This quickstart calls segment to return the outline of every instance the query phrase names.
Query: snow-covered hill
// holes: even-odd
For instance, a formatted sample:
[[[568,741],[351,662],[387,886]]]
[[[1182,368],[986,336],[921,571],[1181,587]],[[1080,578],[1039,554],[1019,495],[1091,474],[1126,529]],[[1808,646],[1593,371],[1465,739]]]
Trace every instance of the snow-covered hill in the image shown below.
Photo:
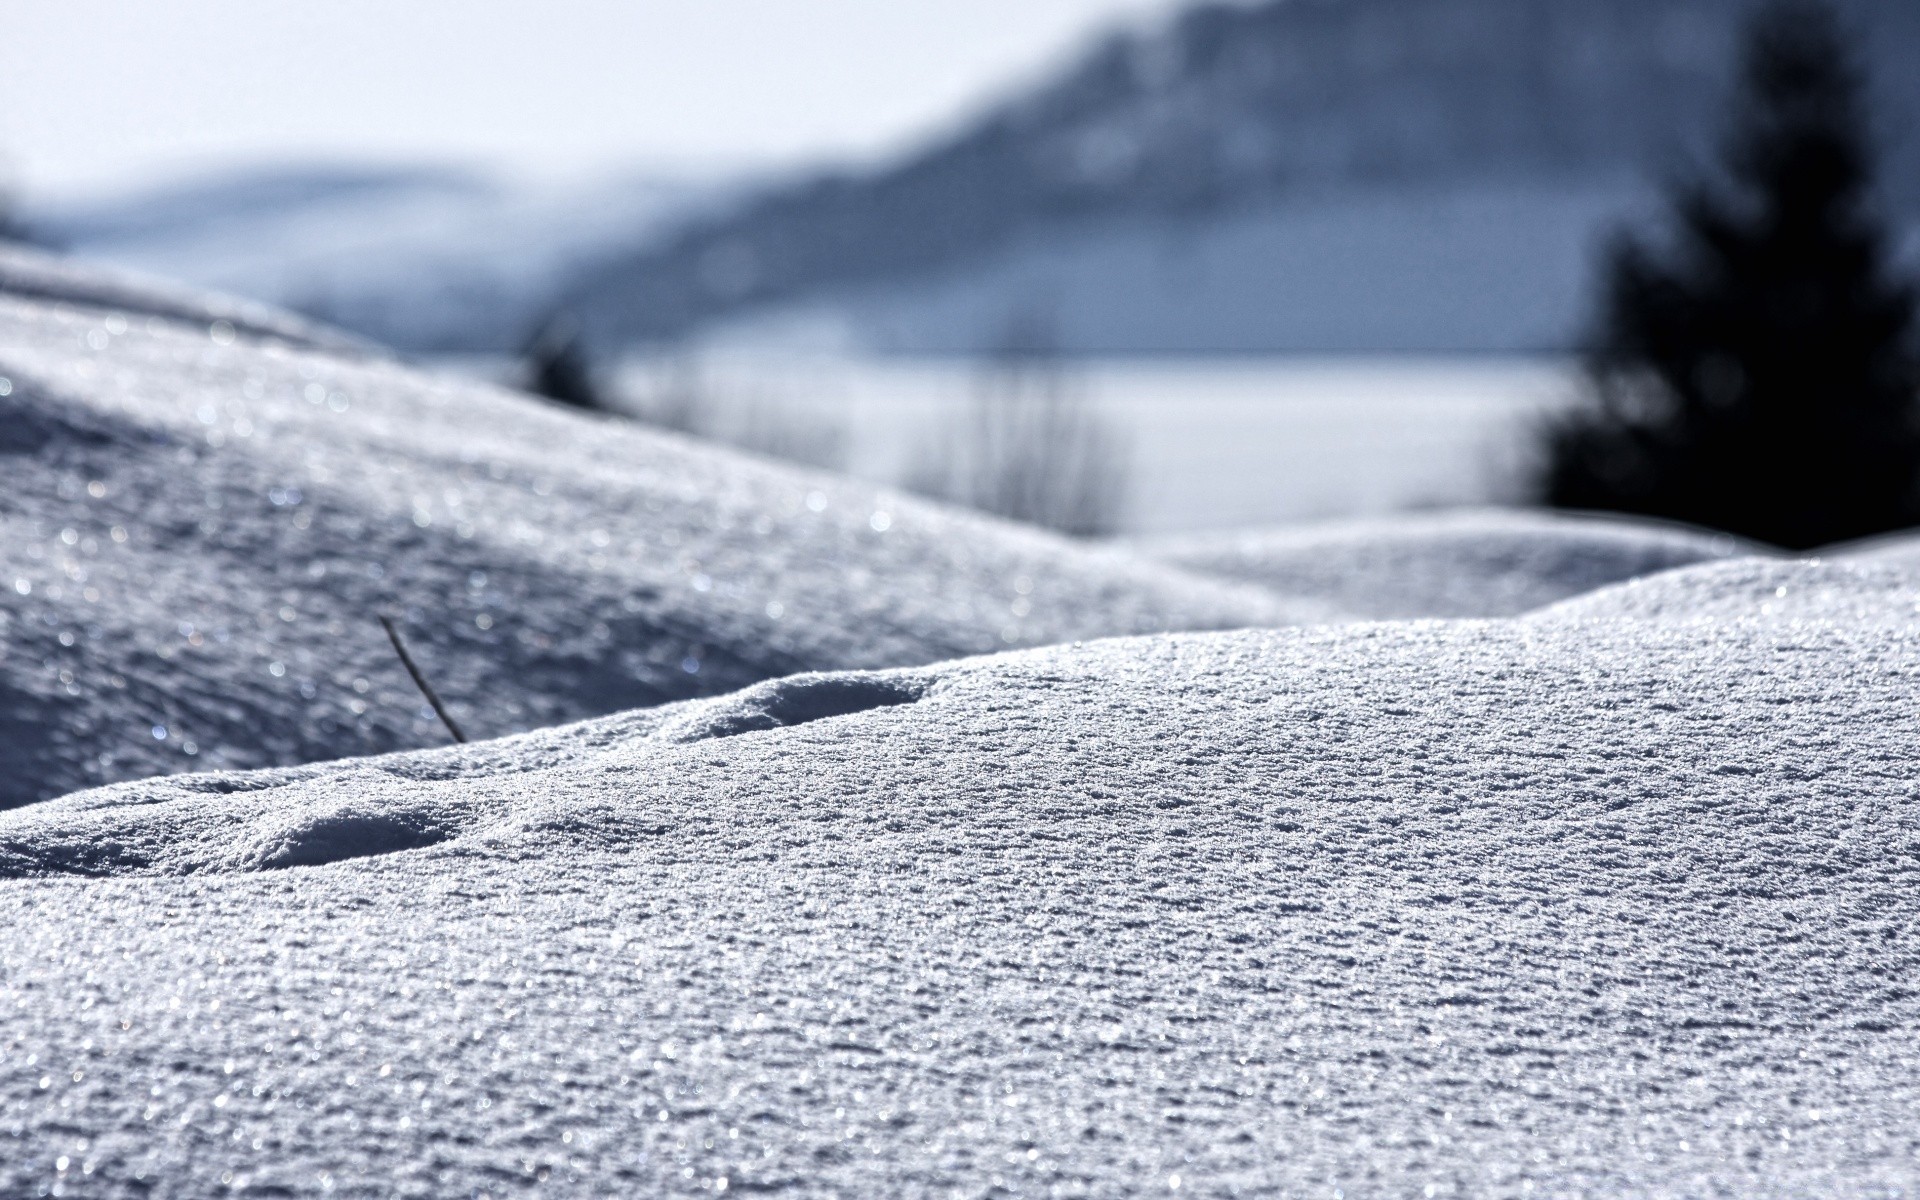
[[[0,259],[0,285],[26,279],[33,295],[0,294],[0,459],[7,466],[0,520],[0,808],[106,781],[195,768],[281,765],[432,744],[444,737],[389,648],[376,619],[394,615],[465,726],[483,737],[720,690],[809,669],[913,665],[998,648],[1128,632],[1284,623],[1328,616],[1330,608],[1101,551],[835,477],[794,470],[624,423],[584,417],[502,389],[431,378],[293,319],[12,252]]]
[[[720,206],[735,184],[639,175],[589,183],[513,184],[472,172],[312,166],[262,169],[137,189],[65,205],[29,207],[27,219],[34,235],[88,256],[207,288],[259,298],[409,350],[519,348],[545,317],[566,280],[608,250],[657,236],[688,214]]]
[[[1512,620],[1386,624],[1105,641],[897,672],[811,676],[513,741],[295,771],[146,782],[0,814],[0,1006],[0,1190],[110,1197],[477,1195],[1178,1195],[1854,1197],[1904,1195],[1920,1183],[1911,1133],[1920,1101],[1915,785],[1919,578],[1898,568],[1741,561],[1684,568]]]
[[[1513,616],[1615,583],[1734,555],[1766,556],[1767,548],[1691,528],[1604,516],[1513,510],[1449,510],[1142,541],[1139,547],[1148,556],[1199,572],[1265,586],[1284,594],[1315,597],[1349,613],[1374,618]]]

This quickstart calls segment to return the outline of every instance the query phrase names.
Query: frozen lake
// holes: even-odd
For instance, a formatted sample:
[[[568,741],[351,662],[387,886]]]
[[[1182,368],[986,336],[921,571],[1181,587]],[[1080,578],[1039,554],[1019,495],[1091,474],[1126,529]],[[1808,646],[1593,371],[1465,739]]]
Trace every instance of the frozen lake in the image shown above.
[[[1531,428],[1572,393],[1569,363],[1551,359],[1279,359],[1074,361],[1049,367],[1057,386],[1082,403],[1124,448],[1129,493],[1121,525],[1128,533],[1153,534],[1520,499]],[[946,451],[943,441],[995,378],[994,368],[963,360],[868,359],[736,353],[725,357],[634,361],[621,371],[620,384],[643,408],[751,448],[807,460],[892,486],[906,482],[917,463]]]

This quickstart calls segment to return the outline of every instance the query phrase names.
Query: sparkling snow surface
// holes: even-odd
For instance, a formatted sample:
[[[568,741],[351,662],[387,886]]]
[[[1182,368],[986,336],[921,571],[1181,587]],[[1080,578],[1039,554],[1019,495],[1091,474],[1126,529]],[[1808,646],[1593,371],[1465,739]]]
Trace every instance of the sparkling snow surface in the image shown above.
[[[489,737],[740,686],[797,671],[910,665],[1005,648],[1114,634],[1285,624],[1330,616],[1327,607],[1081,545],[861,485],[570,412],[494,388],[435,380],[375,355],[304,345],[271,311],[250,325],[219,299],[107,289],[87,270],[48,259],[0,259],[0,590],[0,808],[105,782],[192,769],[270,766],[436,745],[446,737],[401,669],[376,619],[398,618],[424,667],[470,733]],[[11,272],[32,274],[31,298],[5,296]]]
[[[1844,1196],[1910,1194],[1920,1178],[1919,824],[1914,815],[1920,577],[1894,568],[1740,559],[1612,588],[1515,620],[1362,625],[1105,641],[880,674],[813,676],[489,745],[273,773],[135,783],[0,815],[0,1012],[0,1193],[63,1183],[68,1195],[656,1195],[768,1189],[797,1195]]]

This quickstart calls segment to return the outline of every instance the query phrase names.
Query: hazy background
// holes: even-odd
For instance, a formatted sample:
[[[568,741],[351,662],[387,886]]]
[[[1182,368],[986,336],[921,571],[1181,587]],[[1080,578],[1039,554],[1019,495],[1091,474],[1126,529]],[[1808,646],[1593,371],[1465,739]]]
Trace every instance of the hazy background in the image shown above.
[[[1056,60],[1091,30],[1114,20],[1168,9],[1171,0],[579,0],[539,4],[516,0],[326,0],[322,4],[269,0],[9,0],[0,41],[0,156],[29,193],[65,194],[226,167],[315,160],[472,165],[537,175],[586,174],[633,167],[743,167],[892,152]]]
[[[1041,443],[1086,464],[1077,504],[1100,518],[1042,518],[1080,532],[1152,533],[1519,499],[1531,432],[1571,394],[1570,357],[1591,312],[1601,242],[1656,210],[1659,186],[1706,155],[1724,109],[1745,0],[1295,0],[1199,5],[1150,0],[679,0],[653,3],[329,2],[14,0],[0,32],[0,151],[28,236],[86,257],[281,304],[388,344],[435,368],[529,382],[528,347],[562,330],[602,403],[673,429],[992,508],[993,444]],[[1887,164],[1885,198],[1911,262],[1920,240],[1920,7],[1909,0],[1843,0],[1868,49]]]

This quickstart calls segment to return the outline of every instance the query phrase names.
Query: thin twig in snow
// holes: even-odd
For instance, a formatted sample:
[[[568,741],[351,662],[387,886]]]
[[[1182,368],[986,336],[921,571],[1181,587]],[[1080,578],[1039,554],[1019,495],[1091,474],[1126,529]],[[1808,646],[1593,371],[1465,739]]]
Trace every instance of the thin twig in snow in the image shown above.
[[[449,714],[446,708],[409,653],[393,621],[384,615],[378,618],[398,656],[420,691],[456,742],[464,744],[468,739]]]

